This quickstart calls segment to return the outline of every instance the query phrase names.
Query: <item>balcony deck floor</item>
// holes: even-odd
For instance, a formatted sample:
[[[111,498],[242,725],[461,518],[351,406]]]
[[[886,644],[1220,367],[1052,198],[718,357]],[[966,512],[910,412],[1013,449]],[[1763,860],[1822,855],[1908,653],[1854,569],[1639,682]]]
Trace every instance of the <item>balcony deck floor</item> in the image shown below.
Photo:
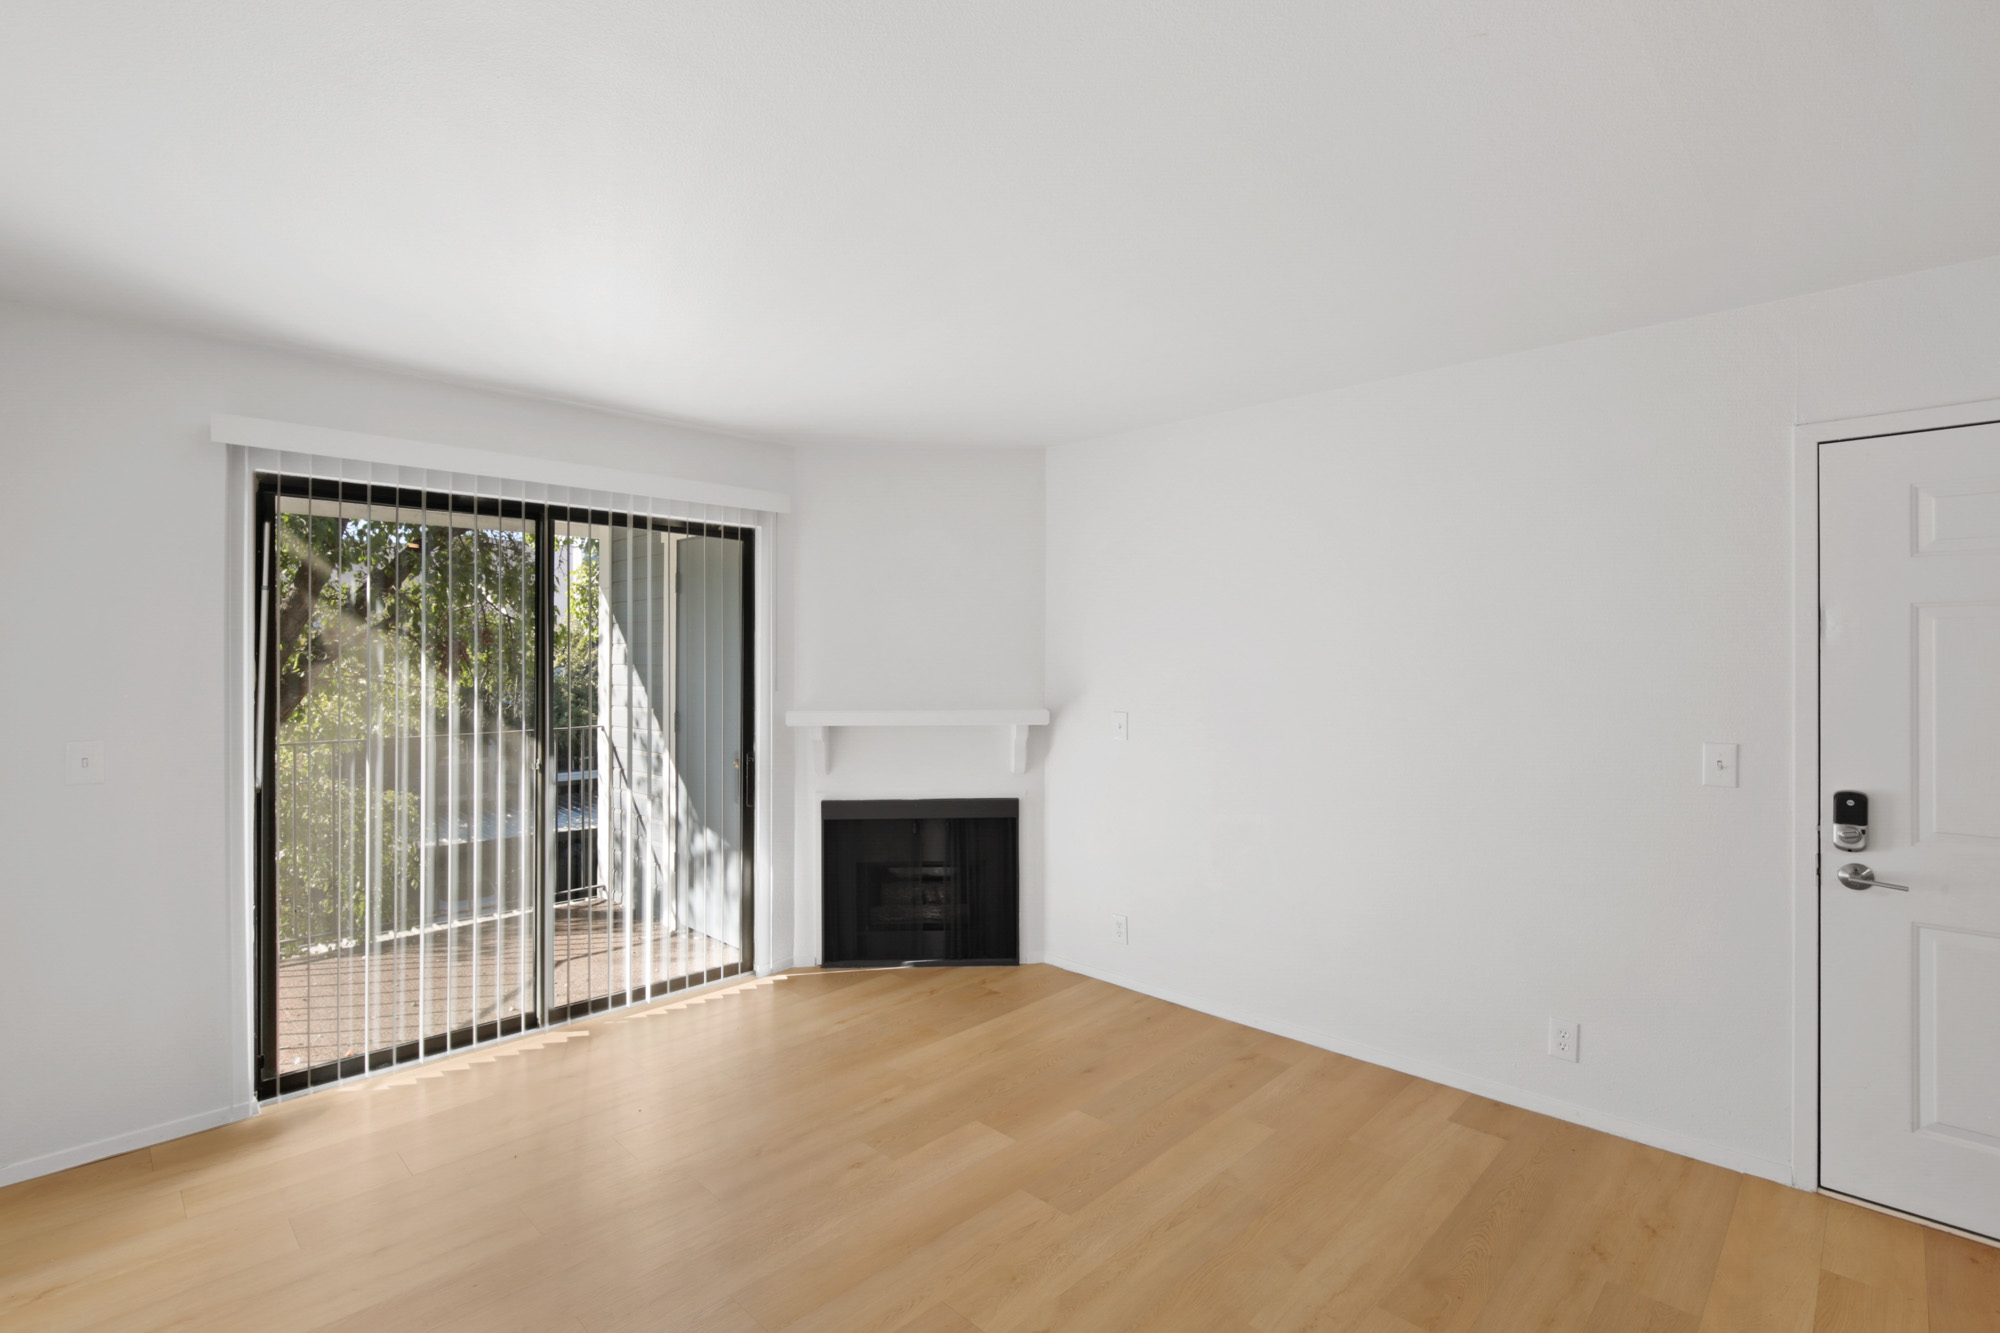
[[[279,1071],[310,1067],[460,1027],[520,1014],[524,994],[532,997],[532,962],[517,918],[475,929],[469,926],[404,938],[383,949],[370,967],[358,950],[336,950],[279,965]],[[552,1007],[740,963],[741,949],[690,929],[648,931],[643,922],[628,927],[621,911],[600,902],[556,908]]]

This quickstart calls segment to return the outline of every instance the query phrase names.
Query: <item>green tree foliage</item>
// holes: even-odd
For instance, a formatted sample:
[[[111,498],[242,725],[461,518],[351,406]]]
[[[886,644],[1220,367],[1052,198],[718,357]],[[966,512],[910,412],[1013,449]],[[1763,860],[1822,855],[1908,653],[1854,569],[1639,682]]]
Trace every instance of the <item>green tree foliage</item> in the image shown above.
[[[525,669],[535,625],[535,552],[532,532],[285,514],[279,519],[279,721],[284,728],[310,699],[337,712],[347,734],[357,734],[367,721],[355,710],[371,697],[366,673],[371,658],[391,665],[377,668],[378,689],[420,689],[425,709],[440,718],[455,709],[468,727],[476,713],[485,726],[517,729],[532,723],[534,695],[533,673]],[[416,715],[400,709],[395,715],[413,724]]]

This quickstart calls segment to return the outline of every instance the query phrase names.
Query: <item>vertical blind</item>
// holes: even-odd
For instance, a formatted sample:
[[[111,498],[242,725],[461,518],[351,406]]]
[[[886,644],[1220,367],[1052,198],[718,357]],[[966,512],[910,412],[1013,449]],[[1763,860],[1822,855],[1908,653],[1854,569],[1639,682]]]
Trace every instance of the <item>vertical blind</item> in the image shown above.
[[[620,508],[306,475],[266,475],[259,482],[260,591],[259,1093],[280,1094],[739,972],[750,966],[750,806],[754,785],[749,678],[752,533],[748,526]]]

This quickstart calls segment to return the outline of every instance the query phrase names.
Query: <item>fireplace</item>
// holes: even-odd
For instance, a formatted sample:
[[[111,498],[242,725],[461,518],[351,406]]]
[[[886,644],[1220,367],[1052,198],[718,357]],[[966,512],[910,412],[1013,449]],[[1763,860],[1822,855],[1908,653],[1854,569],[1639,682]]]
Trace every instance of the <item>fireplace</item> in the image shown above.
[[[1018,799],[945,799],[935,800],[827,801],[822,803],[822,958],[825,966],[992,964],[1018,963]]]

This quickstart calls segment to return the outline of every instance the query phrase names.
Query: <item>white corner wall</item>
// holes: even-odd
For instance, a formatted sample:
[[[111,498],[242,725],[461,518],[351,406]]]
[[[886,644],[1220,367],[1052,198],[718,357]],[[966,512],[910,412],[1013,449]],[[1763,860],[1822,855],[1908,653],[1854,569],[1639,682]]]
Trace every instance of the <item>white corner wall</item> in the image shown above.
[[[0,914],[0,1161],[0,1183],[217,1124],[245,1110],[248,1052],[240,1049],[226,879],[225,758],[226,451],[208,439],[212,413],[241,414],[777,491],[790,489],[792,451],[619,416],[20,305],[0,303],[0,568],[5,570],[5,651],[0,653]],[[103,786],[63,786],[64,742],[103,740],[107,776]],[[772,858],[777,884],[790,883],[790,805],[780,802]],[[776,937],[791,936],[789,894],[778,895]],[[772,790],[789,789],[788,750],[780,745]]]
[[[795,598],[794,670],[780,688],[795,709],[905,710],[1039,707],[1043,701],[1043,454],[1042,450],[811,446],[797,452],[787,581]],[[1005,735],[994,728],[837,729],[828,774],[814,773],[804,731],[791,730],[796,838],[796,960],[803,965],[820,960],[819,802],[828,799],[1012,796],[1021,800],[1021,939],[1024,960],[1039,960],[1042,937],[1042,791],[1045,739],[1036,728],[1026,774],[1009,773]]]
[[[1047,657],[1054,724],[1046,778],[1049,961],[1323,1045],[1783,1181],[1792,1178],[1792,424],[2000,396],[2000,259],[1575,343],[1051,450],[1047,462]],[[1741,788],[1699,786],[1701,742],[1741,743]],[[1551,1015],[1582,1022],[1581,1064],[1558,1063],[1543,1053]],[[1111,739],[1111,711],[1130,712],[1130,741]],[[1110,914],[1130,916],[1131,944],[1113,942]]]

